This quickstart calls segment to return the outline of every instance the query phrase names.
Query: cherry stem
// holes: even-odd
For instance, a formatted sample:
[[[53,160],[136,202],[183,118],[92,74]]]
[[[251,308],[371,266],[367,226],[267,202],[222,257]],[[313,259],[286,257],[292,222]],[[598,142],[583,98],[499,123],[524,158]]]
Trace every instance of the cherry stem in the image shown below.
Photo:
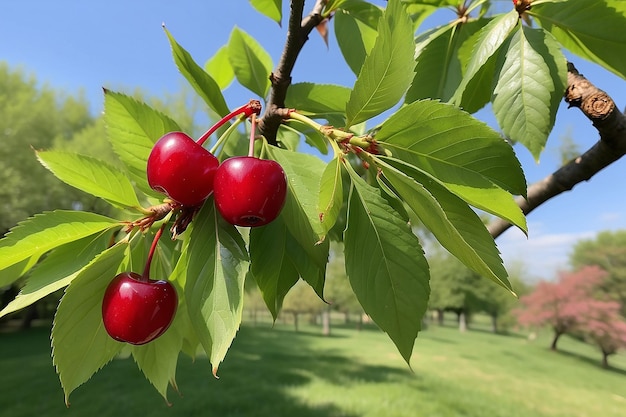
[[[250,139],[248,156],[253,158],[254,154],[254,147],[256,132],[256,114],[253,113],[251,116],[251,124]]]
[[[234,110],[225,116],[216,123],[206,132],[198,139],[197,143],[202,146],[207,139],[216,131],[222,126],[229,121],[234,117],[240,114],[244,114],[247,118],[248,117],[254,114],[259,115],[261,110],[261,103],[257,100],[250,100],[248,103]]]
[[[156,233],[150,248],[148,256],[142,276],[141,276],[143,281],[148,282],[150,278],[149,279],[151,265],[152,261],[157,245],[158,241],[162,235],[163,231],[165,227],[166,223],[163,223]]]

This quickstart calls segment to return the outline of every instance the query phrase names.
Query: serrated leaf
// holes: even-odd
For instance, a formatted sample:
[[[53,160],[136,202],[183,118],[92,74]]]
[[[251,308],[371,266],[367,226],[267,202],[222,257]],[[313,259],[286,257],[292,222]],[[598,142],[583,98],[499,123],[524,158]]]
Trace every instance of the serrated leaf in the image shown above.
[[[319,220],[327,234],[335,224],[339,215],[343,202],[343,187],[341,165],[339,158],[335,158],[329,162],[324,170],[320,182],[319,200],[318,204]]]
[[[58,178],[67,184],[97,197],[102,198],[114,205],[124,208],[138,208],[140,205],[132,185],[127,176],[118,169],[105,162],[89,156],[57,151],[36,151],[37,156],[41,163]]]
[[[106,248],[110,237],[102,233],[74,241],[61,246],[49,254],[44,260],[40,262],[29,276],[16,298],[7,305],[0,313],[0,317],[23,308],[39,300],[49,294],[68,285],[92,259]]]
[[[282,216],[279,217],[266,226],[254,228],[250,231],[250,250],[251,266],[250,271],[261,292],[264,300],[275,321],[281,309],[284,298],[288,292],[299,279],[298,271],[289,257],[287,241],[287,228]]]
[[[268,145],[266,149],[269,157],[277,161],[283,168],[288,179],[288,191],[285,204],[280,215],[284,220],[288,230],[287,239],[287,250],[291,259],[302,278],[313,287],[319,297],[323,299],[324,280],[329,251],[329,242],[323,239],[325,235],[324,230],[319,220],[319,214],[317,210],[318,195],[321,176],[326,165],[317,157],[306,154],[287,151]]]
[[[371,26],[349,11],[339,10],[334,14],[334,26],[337,42],[344,59],[354,74],[358,75],[367,56],[374,46],[378,32],[376,30],[377,25]],[[372,5],[373,9],[377,11],[379,16],[382,14],[380,10]]]
[[[149,343],[137,346],[132,346],[131,350],[133,357],[139,368],[143,372],[146,377],[163,397],[167,402],[167,388],[170,383],[175,387],[175,377],[178,358],[183,344],[183,339],[179,328],[180,324],[186,320],[186,311],[181,312],[178,308],[176,314],[172,323],[165,333]]]
[[[415,46],[413,38],[413,29],[412,24],[402,5],[400,0],[390,0],[378,25],[378,35],[374,46],[365,61],[360,71],[346,107],[347,123],[348,127],[365,121],[379,114],[397,104],[409,87],[413,78],[413,71],[415,66],[414,55]]]
[[[148,157],[155,142],[166,133],[173,131],[180,131],[180,127],[170,118],[145,104],[126,95],[105,90],[104,117],[107,129],[108,136],[114,150],[126,167],[131,180],[142,191],[147,194],[159,198],[163,197],[149,187],[146,176],[146,166]]]
[[[205,64],[204,70],[212,77],[222,91],[225,89],[233,82],[235,76],[228,57],[228,47],[224,44]]]
[[[471,205],[505,219],[526,232],[525,217],[515,202],[511,194],[526,195],[526,183],[521,166],[509,144],[490,128],[467,113],[453,106],[433,101],[418,101],[405,106],[384,122],[376,137],[395,157],[428,173],[439,180],[451,191]]]
[[[213,78],[207,73],[194,61],[192,57],[174,38],[168,30],[164,28],[166,34],[172,49],[172,54],[176,65],[181,73],[196,92],[205,102],[208,106],[220,116],[224,116],[230,112],[219,86]]]
[[[231,33],[228,43],[228,52],[230,62],[236,77],[240,84],[247,88],[254,93],[261,97],[266,97],[270,87],[270,77],[273,67],[272,59],[268,52],[251,36],[239,28],[235,27]]]
[[[445,188],[445,186],[430,176],[399,161],[382,159],[389,162],[382,165],[382,172],[397,193],[433,234],[441,244],[445,248],[471,269],[480,274],[491,279],[507,289],[512,290],[507,274],[494,241],[477,214],[462,200]]]
[[[350,89],[346,87],[342,86],[326,84],[302,83],[296,83],[289,87],[285,101],[286,107],[295,109],[300,113],[309,115],[313,117],[324,117],[330,114],[344,115],[345,107],[350,95]]]
[[[421,320],[426,311],[429,297],[429,269],[418,239],[412,232],[408,224],[387,202],[380,194],[379,190],[367,184],[346,163],[352,182],[349,199],[348,214],[348,222],[344,239],[344,246],[347,274],[353,290],[365,312],[388,334],[405,360],[409,362],[416,337],[421,328]]]
[[[461,25],[449,26],[449,30],[430,40],[424,48],[419,53],[415,70],[415,76],[405,98],[405,102],[409,103],[423,98],[438,98],[444,101],[450,100],[461,81],[463,64],[459,55],[461,47],[467,39],[477,32],[485,22],[479,21],[473,21]]]
[[[528,12],[538,19],[542,27],[549,31],[566,48],[573,53],[600,65],[621,77],[626,78],[626,16],[626,3],[622,0],[578,0],[555,3],[545,3],[536,5]]]
[[[553,37],[540,29],[533,29],[523,25],[520,30],[513,36],[503,57],[492,100],[494,113],[503,132],[513,140],[521,143],[528,148],[537,161],[553,127],[559,105],[567,84],[567,74],[566,61]]]
[[[106,287],[115,276],[124,256],[126,245],[119,243],[103,252],[84,268],[68,287],[57,309],[52,330],[52,345],[53,363],[59,376],[65,395],[66,402],[69,406],[69,396],[74,389],[81,385],[118,354],[124,345],[111,338],[107,333],[102,322],[102,300]]]
[[[314,244],[325,235],[324,230],[319,221],[319,213],[317,209],[319,187],[322,174],[326,166],[323,161],[312,155],[284,150],[273,146],[267,146],[266,148],[268,155],[282,166],[288,180],[288,194],[292,196],[305,215],[312,229],[318,237],[309,243]]]
[[[57,210],[59,211],[46,212],[36,215],[20,223],[9,232],[0,242],[0,270],[32,257],[38,258],[48,251],[62,245],[97,233],[105,230],[120,226],[120,222],[101,215],[87,212]]]
[[[280,26],[282,18],[282,0],[250,0],[251,5],[259,12],[264,15],[277,22]]]
[[[189,244],[187,251],[187,263],[184,292],[190,319],[197,335],[211,362],[215,374],[233,340],[241,322],[243,307],[243,286],[249,263],[244,241],[235,227],[226,223],[216,211],[211,197],[205,203],[190,227]]]
[[[509,11],[511,12],[497,16],[481,29],[471,54],[471,58],[468,64],[461,82],[450,102],[457,105],[462,102],[466,87],[481,69],[495,53],[499,50],[519,21],[519,14],[514,10]]]

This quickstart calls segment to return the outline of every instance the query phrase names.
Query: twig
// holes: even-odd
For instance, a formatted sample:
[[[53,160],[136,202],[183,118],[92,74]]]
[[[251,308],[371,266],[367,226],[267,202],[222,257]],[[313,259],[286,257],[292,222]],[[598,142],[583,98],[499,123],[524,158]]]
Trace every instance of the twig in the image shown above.
[[[288,114],[288,110],[284,108],[287,90],[291,83],[291,75],[299,54],[307,40],[310,33],[315,27],[323,21],[322,11],[327,0],[317,0],[310,14],[303,19],[304,0],[292,0],[286,40],[284,48],[277,67],[270,76],[271,86],[270,96],[263,115],[259,121],[258,126],[259,132],[272,144],[276,144],[276,136],[280,123]]]
[[[626,115],[617,109],[613,100],[603,91],[599,89],[577,71],[573,64],[568,63],[568,85],[565,95],[565,101],[572,107],[578,107],[589,118],[600,134],[600,140],[584,153],[566,164],[550,175],[540,181],[529,186],[527,193],[528,200],[518,197],[515,201],[526,215],[548,200],[564,192],[571,190],[576,184],[588,180],[597,173],[626,154]],[[495,239],[512,225],[501,219],[497,219],[488,225],[488,230]]]

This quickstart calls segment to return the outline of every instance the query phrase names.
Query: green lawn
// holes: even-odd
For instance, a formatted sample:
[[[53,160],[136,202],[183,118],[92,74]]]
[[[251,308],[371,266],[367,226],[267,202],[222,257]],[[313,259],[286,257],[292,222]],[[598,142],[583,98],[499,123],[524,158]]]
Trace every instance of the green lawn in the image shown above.
[[[410,371],[388,338],[377,330],[334,329],[331,337],[321,337],[317,328],[304,326],[302,333],[294,333],[290,326],[278,323],[276,327],[244,325],[220,369],[220,381],[211,376],[208,360],[201,358],[194,363],[182,356],[177,377],[181,395],[171,391],[169,398],[173,405],[169,408],[130,360],[115,360],[71,395],[71,409],[66,409],[61,389],[50,359],[48,331],[42,328],[19,333],[0,333],[0,416],[14,417],[27,416],[203,416],[308,417],[357,416],[387,417],[400,416],[466,417],[517,416],[609,417],[626,415],[626,354],[612,357],[612,371],[599,368],[600,355],[594,348],[564,337],[560,345],[562,353],[548,352],[549,333],[532,342],[520,336],[495,336],[483,331],[472,331],[462,334],[452,327],[431,327],[419,336]]]

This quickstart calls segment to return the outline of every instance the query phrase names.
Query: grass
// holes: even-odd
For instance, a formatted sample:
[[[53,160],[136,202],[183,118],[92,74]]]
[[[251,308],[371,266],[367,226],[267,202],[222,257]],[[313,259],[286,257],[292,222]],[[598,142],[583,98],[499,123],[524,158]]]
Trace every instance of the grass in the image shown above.
[[[194,364],[184,356],[180,358],[177,380],[182,396],[172,391],[168,397],[174,406],[168,407],[130,360],[114,360],[70,396],[72,406],[66,410],[62,392],[51,362],[47,328],[39,328],[24,332],[0,333],[0,416],[190,416],[294,416],[298,417],[369,416],[383,417],[406,416],[458,417],[624,416],[626,408],[626,354],[611,357],[613,369],[604,371],[599,365],[601,356],[593,347],[565,337],[560,343],[561,353],[548,351],[549,334],[541,334],[533,343],[520,336],[497,336],[478,330],[461,334],[455,328],[432,326],[418,337],[410,371],[387,336],[374,329],[359,331],[335,327],[331,337],[321,337],[317,327],[303,326],[300,333],[293,332],[290,325],[278,323],[275,327],[244,325],[220,369],[220,381],[211,376],[208,360],[199,357]]]

